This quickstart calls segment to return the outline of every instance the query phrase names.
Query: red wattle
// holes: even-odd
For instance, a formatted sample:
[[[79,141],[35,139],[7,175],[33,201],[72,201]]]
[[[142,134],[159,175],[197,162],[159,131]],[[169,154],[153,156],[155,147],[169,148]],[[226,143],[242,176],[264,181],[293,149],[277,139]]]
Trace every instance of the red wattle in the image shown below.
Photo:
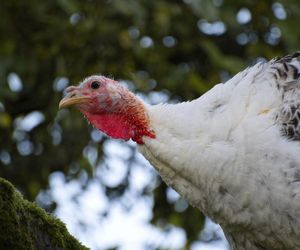
[[[111,137],[117,139],[122,139],[127,140],[131,139],[139,144],[143,144],[142,136],[147,136],[151,138],[155,138],[154,132],[148,129],[148,122],[140,117],[135,116],[128,114],[113,114],[115,113],[109,114],[102,114],[84,113],[87,118],[95,127],[104,132]]]

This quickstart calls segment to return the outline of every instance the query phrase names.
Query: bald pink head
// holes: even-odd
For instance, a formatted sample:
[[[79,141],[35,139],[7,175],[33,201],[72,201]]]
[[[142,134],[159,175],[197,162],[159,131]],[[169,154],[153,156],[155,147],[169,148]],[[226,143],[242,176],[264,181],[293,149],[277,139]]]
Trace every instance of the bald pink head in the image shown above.
[[[144,143],[141,137],[146,136],[153,138],[155,137],[154,132],[150,130],[148,116],[143,103],[132,93],[122,86],[117,81],[98,75],[86,78],[79,86],[71,86],[66,89],[67,95],[59,104],[60,108],[72,106],[76,106],[93,125],[113,138],[117,138],[127,140],[131,139],[140,144]]]

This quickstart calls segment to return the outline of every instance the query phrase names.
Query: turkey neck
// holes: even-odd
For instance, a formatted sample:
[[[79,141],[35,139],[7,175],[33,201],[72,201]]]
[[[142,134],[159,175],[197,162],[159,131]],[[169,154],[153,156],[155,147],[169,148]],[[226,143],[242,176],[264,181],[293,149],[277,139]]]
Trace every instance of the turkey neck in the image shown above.
[[[216,192],[219,187],[213,185],[221,174],[223,168],[231,162],[234,158],[235,151],[224,144],[223,140],[219,141],[218,134],[207,130],[213,122],[206,111],[206,108],[200,98],[194,101],[171,105],[165,105],[147,106],[151,129],[153,129],[156,135],[155,139],[144,137],[144,144],[138,147],[143,154],[157,170],[167,184],[173,188],[192,204],[200,209],[209,216],[211,211],[208,208],[215,197],[210,197]],[[222,154],[224,149],[227,154]]]

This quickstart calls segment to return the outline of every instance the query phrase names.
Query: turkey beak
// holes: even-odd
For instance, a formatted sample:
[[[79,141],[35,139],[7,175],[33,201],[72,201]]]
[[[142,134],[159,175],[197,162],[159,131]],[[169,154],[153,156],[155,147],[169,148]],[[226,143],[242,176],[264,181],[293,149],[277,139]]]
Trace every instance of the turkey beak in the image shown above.
[[[66,108],[71,106],[76,105],[87,103],[89,102],[90,98],[87,96],[82,95],[79,88],[77,87],[71,86],[66,89],[67,94],[59,103],[59,109]]]

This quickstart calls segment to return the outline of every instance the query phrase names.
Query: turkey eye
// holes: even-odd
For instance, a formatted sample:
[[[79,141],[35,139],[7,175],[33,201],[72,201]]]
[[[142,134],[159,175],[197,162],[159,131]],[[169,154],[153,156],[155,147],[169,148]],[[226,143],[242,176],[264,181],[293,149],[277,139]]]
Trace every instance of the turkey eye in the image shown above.
[[[94,89],[98,89],[100,87],[100,83],[97,81],[93,81],[91,84],[91,88]]]

